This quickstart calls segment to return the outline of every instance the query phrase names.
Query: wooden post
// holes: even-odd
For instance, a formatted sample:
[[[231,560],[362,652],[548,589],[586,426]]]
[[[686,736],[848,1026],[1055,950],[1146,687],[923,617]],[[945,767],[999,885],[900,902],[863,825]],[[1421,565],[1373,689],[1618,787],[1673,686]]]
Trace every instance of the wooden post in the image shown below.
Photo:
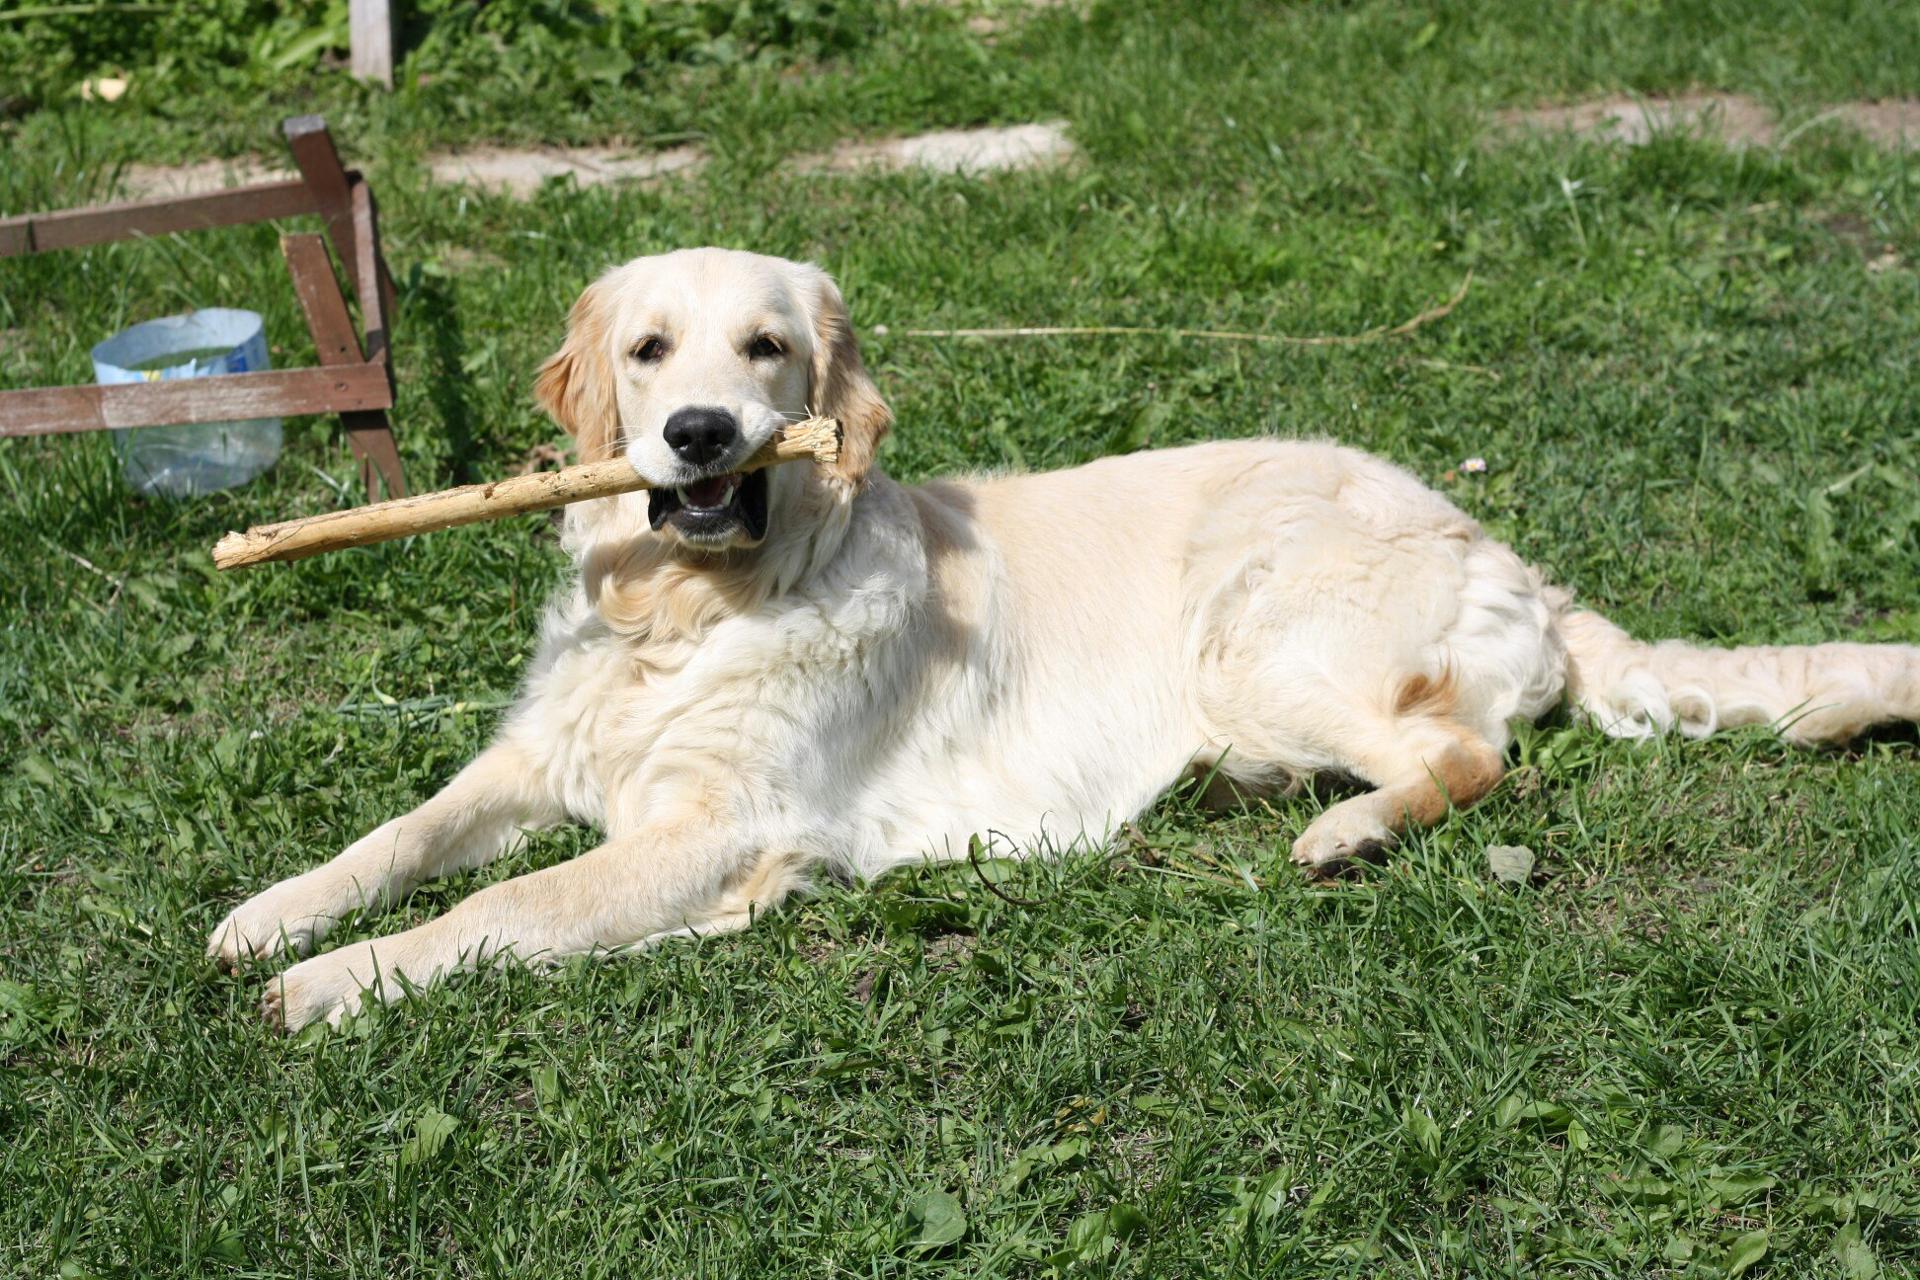
[[[373,366],[390,379],[390,367],[384,360],[368,361],[356,337],[329,258],[324,238],[313,233],[282,236],[282,251],[322,366]],[[390,498],[407,495],[400,456],[384,409],[343,411],[340,416],[350,444],[360,463],[362,481],[370,498],[377,493],[376,476],[383,482]]]
[[[322,117],[310,115],[290,118],[282,126],[294,159],[326,225],[333,250],[343,264],[350,279],[358,280],[358,269],[350,181]]]
[[[350,0],[350,51],[351,73],[355,79],[374,81],[390,91],[393,87],[393,25],[388,0]]]
[[[377,206],[369,186],[364,179],[357,179],[350,185],[351,209],[355,248],[355,277],[353,285],[360,304],[367,360],[381,360],[390,367],[389,314],[394,304],[394,290],[380,251],[377,228]]]

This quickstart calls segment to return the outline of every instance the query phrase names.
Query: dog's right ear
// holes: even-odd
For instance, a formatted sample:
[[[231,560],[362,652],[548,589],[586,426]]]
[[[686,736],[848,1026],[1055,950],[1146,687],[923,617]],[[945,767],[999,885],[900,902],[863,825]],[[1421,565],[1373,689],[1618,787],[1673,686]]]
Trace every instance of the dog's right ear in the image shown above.
[[[610,336],[606,286],[598,280],[584,290],[570,311],[566,337],[560,349],[543,363],[536,376],[533,394],[548,414],[574,437],[581,462],[600,461],[612,456],[620,435],[618,404],[609,351]]]

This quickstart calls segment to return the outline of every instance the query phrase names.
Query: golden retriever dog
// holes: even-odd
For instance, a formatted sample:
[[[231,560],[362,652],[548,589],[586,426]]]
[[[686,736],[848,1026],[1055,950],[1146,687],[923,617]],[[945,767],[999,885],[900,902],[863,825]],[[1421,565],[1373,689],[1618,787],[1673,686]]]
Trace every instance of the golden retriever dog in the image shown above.
[[[267,1017],[291,1030],[510,956],[531,964],[743,927],[825,867],[866,878],[921,859],[963,858],[976,837],[1004,855],[1098,843],[1181,780],[1203,771],[1256,794],[1328,773],[1372,787],[1326,808],[1293,841],[1293,860],[1314,871],[1336,868],[1482,797],[1501,780],[1510,724],[1570,700],[1603,731],[1628,737],[1770,722],[1795,743],[1837,742],[1881,721],[1920,718],[1920,647],[1852,645],[1718,649],[1637,641],[1570,598],[1407,471],[1335,443],[1250,438],[1114,457],[1058,473],[963,478],[904,488],[874,465],[893,416],[863,365],[838,288],[820,268],[746,253],[700,248],[634,260],[591,283],[572,310],[564,343],[539,371],[535,393],[588,460],[623,454],[659,488],[568,508],[562,540],[577,572],[551,604],[525,686],[492,745],[421,806],[360,838],[331,861],[246,900],[213,932],[210,953],[225,964],[311,949],[349,914],[391,904],[423,881],[498,858],[524,832],[569,820],[598,827],[606,841],[571,861],[484,888],[428,924],[307,958],[270,982]],[[784,424],[813,412],[837,416],[847,435],[839,464],[733,470]]]

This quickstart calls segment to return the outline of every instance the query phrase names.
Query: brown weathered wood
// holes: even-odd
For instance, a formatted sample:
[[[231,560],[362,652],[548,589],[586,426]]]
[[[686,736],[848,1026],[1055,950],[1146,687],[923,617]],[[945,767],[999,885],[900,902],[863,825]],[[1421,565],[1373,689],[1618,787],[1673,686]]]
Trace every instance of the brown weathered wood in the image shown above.
[[[343,167],[322,117],[303,115],[282,125],[301,178],[194,196],[170,196],[0,219],[0,257],[318,213],[360,301],[367,339],[363,349],[320,236],[284,236],[281,247],[323,366],[319,368],[103,387],[63,387],[0,392],[0,437],[338,412],[372,498],[380,481],[395,498],[407,494],[401,462],[386,411],[395,403],[389,335],[395,295],[378,239],[377,203],[360,173]]]
[[[282,236],[282,251],[321,363],[326,366],[367,363],[336,280],[323,237],[308,233]],[[360,468],[362,482],[370,498],[377,497],[379,483],[384,483],[388,496],[398,498],[407,494],[401,462],[385,411],[349,412],[340,415]],[[384,362],[379,365],[391,384],[390,366]]]
[[[541,511],[574,502],[626,493],[649,487],[626,458],[618,458],[545,472],[267,525],[225,535],[212,550],[216,566],[225,569],[306,556],[519,514]],[[786,461],[809,459],[828,465],[839,459],[841,425],[832,418],[814,418],[785,429],[742,464],[740,471],[754,470]]]
[[[0,219],[0,257],[46,252],[136,238],[205,229],[315,213],[321,209],[305,181],[291,179],[193,196],[162,197]]]
[[[366,246],[371,246],[371,258],[375,265],[375,278],[379,308],[379,328],[384,332],[390,332],[396,304],[394,285],[386,262],[378,231],[378,203],[369,184],[354,170],[349,173],[355,224],[356,252],[363,259],[369,256]],[[366,288],[365,278],[358,278],[355,283],[356,297]],[[391,362],[389,342],[387,360]]]
[[[385,262],[378,232],[378,208],[369,183],[355,176],[350,185],[357,262],[356,293],[360,303],[366,359],[380,362],[387,370],[390,386],[393,382],[390,330],[395,300],[392,281]],[[359,441],[386,484],[389,497],[398,498],[407,495],[400,458],[385,413],[343,420],[353,438]],[[374,496],[372,472],[363,467],[368,495]]]
[[[381,368],[364,364],[101,386],[76,386],[0,391],[0,437],[52,434],[112,428],[126,428],[385,409],[391,407],[392,393]]]
[[[373,81],[390,90],[393,86],[393,23],[387,0],[350,0],[350,70],[354,78]]]
[[[290,118],[283,123],[283,133],[317,209],[325,222],[332,248],[345,267],[350,279],[357,279],[357,257],[355,245],[349,176],[342,166],[324,119],[316,114]]]
[[[391,282],[386,278],[380,256],[377,229],[377,209],[369,185],[363,180],[350,185],[350,195],[355,251],[354,287],[360,305],[366,359],[386,362],[389,357],[388,325],[387,314],[391,304]]]
[[[324,237],[310,232],[282,235],[281,248],[312,339],[322,365],[366,362],[337,282]]]

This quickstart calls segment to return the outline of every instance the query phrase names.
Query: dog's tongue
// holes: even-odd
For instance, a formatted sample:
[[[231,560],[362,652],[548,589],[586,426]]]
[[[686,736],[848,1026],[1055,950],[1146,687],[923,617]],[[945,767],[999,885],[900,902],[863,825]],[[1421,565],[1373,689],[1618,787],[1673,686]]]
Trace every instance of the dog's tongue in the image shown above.
[[[726,475],[696,482],[685,487],[684,491],[689,505],[701,507],[716,507],[724,503],[736,477]]]

